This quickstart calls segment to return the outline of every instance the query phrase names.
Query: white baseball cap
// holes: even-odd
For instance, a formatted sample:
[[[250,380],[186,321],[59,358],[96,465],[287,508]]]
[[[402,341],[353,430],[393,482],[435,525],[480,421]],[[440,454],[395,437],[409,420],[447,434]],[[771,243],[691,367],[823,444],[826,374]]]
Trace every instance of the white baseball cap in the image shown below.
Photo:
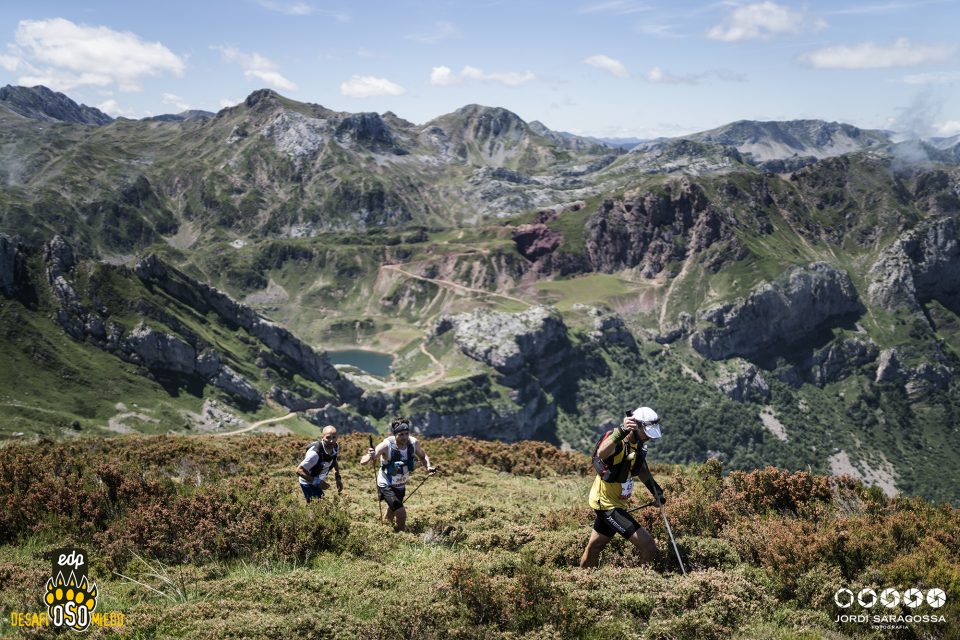
[[[639,423],[648,437],[652,439],[656,439],[661,437],[660,424],[660,420],[658,414],[652,409],[648,407],[639,407],[633,412],[631,417]]]

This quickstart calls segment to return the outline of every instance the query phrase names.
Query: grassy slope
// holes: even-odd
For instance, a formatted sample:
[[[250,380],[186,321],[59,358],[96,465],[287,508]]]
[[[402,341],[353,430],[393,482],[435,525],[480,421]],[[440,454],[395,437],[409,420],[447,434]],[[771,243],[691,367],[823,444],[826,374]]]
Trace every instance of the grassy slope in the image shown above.
[[[653,469],[668,498],[670,521],[690,575],[680,576],[658,513],[648,508],[636,514],[653,535],[660,551],[652,568],[641,567],[619,538],[604,552],[600,570],[576,569],[593,520],[585,499],[591,482],[587,458],[530,442],[512,446],[461,439],[424,441],[431,456],[445,471],[410,500],[409,533],[393,534],[378,525],[370,469],[355,464],[367,440],[360,433],[343,439],[345,493],[305,507],[291,471],[308,440],[264,435],[225,440],[169,438],[77,441],[38,452],[11,447],[0,450],[0,474],[21,473],[26,480],[8,499],[16,501],[29,494],[39,501],[58,490],[61,498],[49,505],[60,519],[42,521],[45,511],[21,500],[22,509],[5,513],[0,542],[0,633],[21,637],[9,624],[8,610],[35,610],[48,564],[42,553],[63,544],[80,543],[90,552],[101,599],[98,610],[124,612],[128,638],[271,638],[289,636],[331,638],[646,638],[874,638],[862,624],[834,624],[833,592],[842,585],[912,585],[944,588],[948,606],[938,611],[954,621],[960,610],[960,518],[953,508],[932,506],[915,499],[890,500],[856,485],[772,470],[721,477],[717,463],[684,467],[654,465]],[[951,637],[948,626],[916,623],[888,638]],[[78,461],[62,470],[68,484],[58,489],[45,460],[52,456]],[[111,498],[109,489],[127,469],[139,470]]]

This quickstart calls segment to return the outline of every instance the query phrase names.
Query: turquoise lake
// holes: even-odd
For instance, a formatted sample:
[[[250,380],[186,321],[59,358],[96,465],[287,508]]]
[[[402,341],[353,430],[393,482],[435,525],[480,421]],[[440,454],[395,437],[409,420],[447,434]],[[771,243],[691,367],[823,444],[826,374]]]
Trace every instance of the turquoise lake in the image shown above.
[[[391,355],[377,352],[355,349],[351,350],[328,351],[327,354],[330,361],[335,364],[344,364],[354,366],[364,371],[379,377],[389,377],[393,358]]]

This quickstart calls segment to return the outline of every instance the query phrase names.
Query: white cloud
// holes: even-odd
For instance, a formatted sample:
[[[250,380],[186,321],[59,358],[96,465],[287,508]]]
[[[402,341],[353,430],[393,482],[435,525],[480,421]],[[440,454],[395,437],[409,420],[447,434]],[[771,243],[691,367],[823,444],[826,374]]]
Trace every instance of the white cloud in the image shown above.
[[[704,72],[691,74],[675,74],[662,70],[660,67],[656,66],[648,70],[645,76],[647,82],[663,84],[688,85],[698,85],[712,78],[725,82],[742,82],[747,79],[744,75],[736,72],[724,69],[715,69]]]
[[[20,61],[19,57],[0,54],[0,67],[7,71],[12,72],[16,71],[20,64]]]
[[[713,27],[706,33],[709,39],[731,42],[753,39],[765,39],[778,34],[798,33],[808,28],[821,29],[827,25],[821,20],[810,20],[804,12],[792,10],[788,7],[767,0],[758,3],[736,6],[723,23]]]
[[[15,35],[15,45],[10,49],[15,55],[4,55],[2,65],[7,70],[23,69],[24,75],[17,80],[21,84],[45,84],[57,90],[68,90],[82,85],[107,86],[115,84],[122,90],[131,91],[140,90],[139,80],[144,76],[172,73],[181,76],[185,67],[184,61],[161,43],[143,41],[135,33],[115,31],[107,27],[76,24],[60,17],[47,20],[24,20],[19,22]]]
[[[437,67],[433,67],[431,71],[430,82],[432,85],[443,86],[453,85],[462,83],[463,79],[452,72],[451,68],[444,66]]]
[[[165,104],[174,106],[181,111],[185,111],[191,108],[189,104],[181,97],[177,95],[169,93],[162,93],[162,102]]]
[[[801,55],[800,60],[815,68],[846,69],[867,69],[904,67],[945,60],[954,54],[957,46],[914,44],[906,38],[900,38],[891,45],[879,45],[869,42],[848,46],[838,46],[822,48]]]
[[[621,15],[627,15],[640,12],[650,11],[652,7],[648,4],[635,2],[630,0],[608,0],[610,1],[601,2],[583,6],[579,9],[579,13],[586,14]]]
[[[124,117],[134,119],[138,117],[136,113],[133,110],[120,107],[116,100],[111,98],[97,105],[96,108],[113,117]]]
[[[232,107],[239,104],[243,101],[241,100],[225,98],[221,98],[219,101],[219,107],[222,109]]]
[[[876,14],[887,13],[905,10],[914,10],[922,6],[932,4],[939,4],[947,2],[951,2],[954,0],[918,0],[920,1],[902,2],[897,1],[881,4],[856,6],[836,9],[827,12],[832,15],[843,15]]]
[[[584,63],[596,68],[605,70],[617,77],[623,78],[627,78],[631,75],[624,65],[619,61],[602,54],[595,54],[583,60]]]
[[[939,136],[948,137],[955,135],[960,134],[960,121],[952,120],[935,125],[936,131]]]
[[[900,78],[900,82],[913,85],[927,85],[952,84],[960,82],[960,72],[929,72],[927,73],[912,74]]]
[[[453,73],[450,68],[445,66],[433,67],[431,73],[431,84],[439,86],[447,86],[460,84],[467,80],[475,80],[497,82],[509,87],[516,87],[533,80],[537,77],[530,71],[522,72],[511,71],[501,72],[492,72],[488,73],[479,68],[467,65],[457,74]]]
[[[505,72],[495,72],[487,73],[480,69],[470,66],[465,66],[460,75],[465,78],[487,81],[492,81],[500,83],[510,87],[516,87],[535,79],[535,75],[530,70],[522,73],[513,71]]]
[[[638,25],[636,29],[639,34],[665,38],[684,38],[686,36],[676,31],[674,25],[655,23],[646,23]]]
[[[350,80],[341,83],[340,88],[341,94],[349,97],[362,98],[385,95],[391,95],[395,96],[404,94],[407,90],[385,78],[379,78],[372,76],[361,76],[353,75]]]
[[[219,50],[224,61],[239,64],[243,70],[245,78],[264,81],[270,86],[282,90],[297,90],[297,85],[285,77],[278,71],[275,63],[256,52],[249,54],[232,47],[219,46],[213,48]]]
[[[437,21],[434,26],[434,30],[428,33],[407,35],[405,38],[423,44],[436,44],[443,41],[451,39],[459,38],[461,34],[460,30],[452,23],[444,21]]]
[[[351,16],[344,12],[331,10],[319,9],[308,3],[300,1],[294,2],[282,2],[271,0],[258,0],[258,4],[262,7],[271,11],[293,16],[319,15],[333,18],[337,21],[343,23],[351,21]]]

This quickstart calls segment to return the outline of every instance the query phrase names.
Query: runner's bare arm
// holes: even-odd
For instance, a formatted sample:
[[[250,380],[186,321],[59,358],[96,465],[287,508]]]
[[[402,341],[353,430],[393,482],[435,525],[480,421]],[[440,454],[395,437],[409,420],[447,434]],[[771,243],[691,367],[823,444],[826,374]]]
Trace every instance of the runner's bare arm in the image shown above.
[[[365,465],[371,462],[374,458],[383,457],[387,447],[386,442],[380,442],[372,452],[369,448],[368,451],[360,460],[360,464]]]

